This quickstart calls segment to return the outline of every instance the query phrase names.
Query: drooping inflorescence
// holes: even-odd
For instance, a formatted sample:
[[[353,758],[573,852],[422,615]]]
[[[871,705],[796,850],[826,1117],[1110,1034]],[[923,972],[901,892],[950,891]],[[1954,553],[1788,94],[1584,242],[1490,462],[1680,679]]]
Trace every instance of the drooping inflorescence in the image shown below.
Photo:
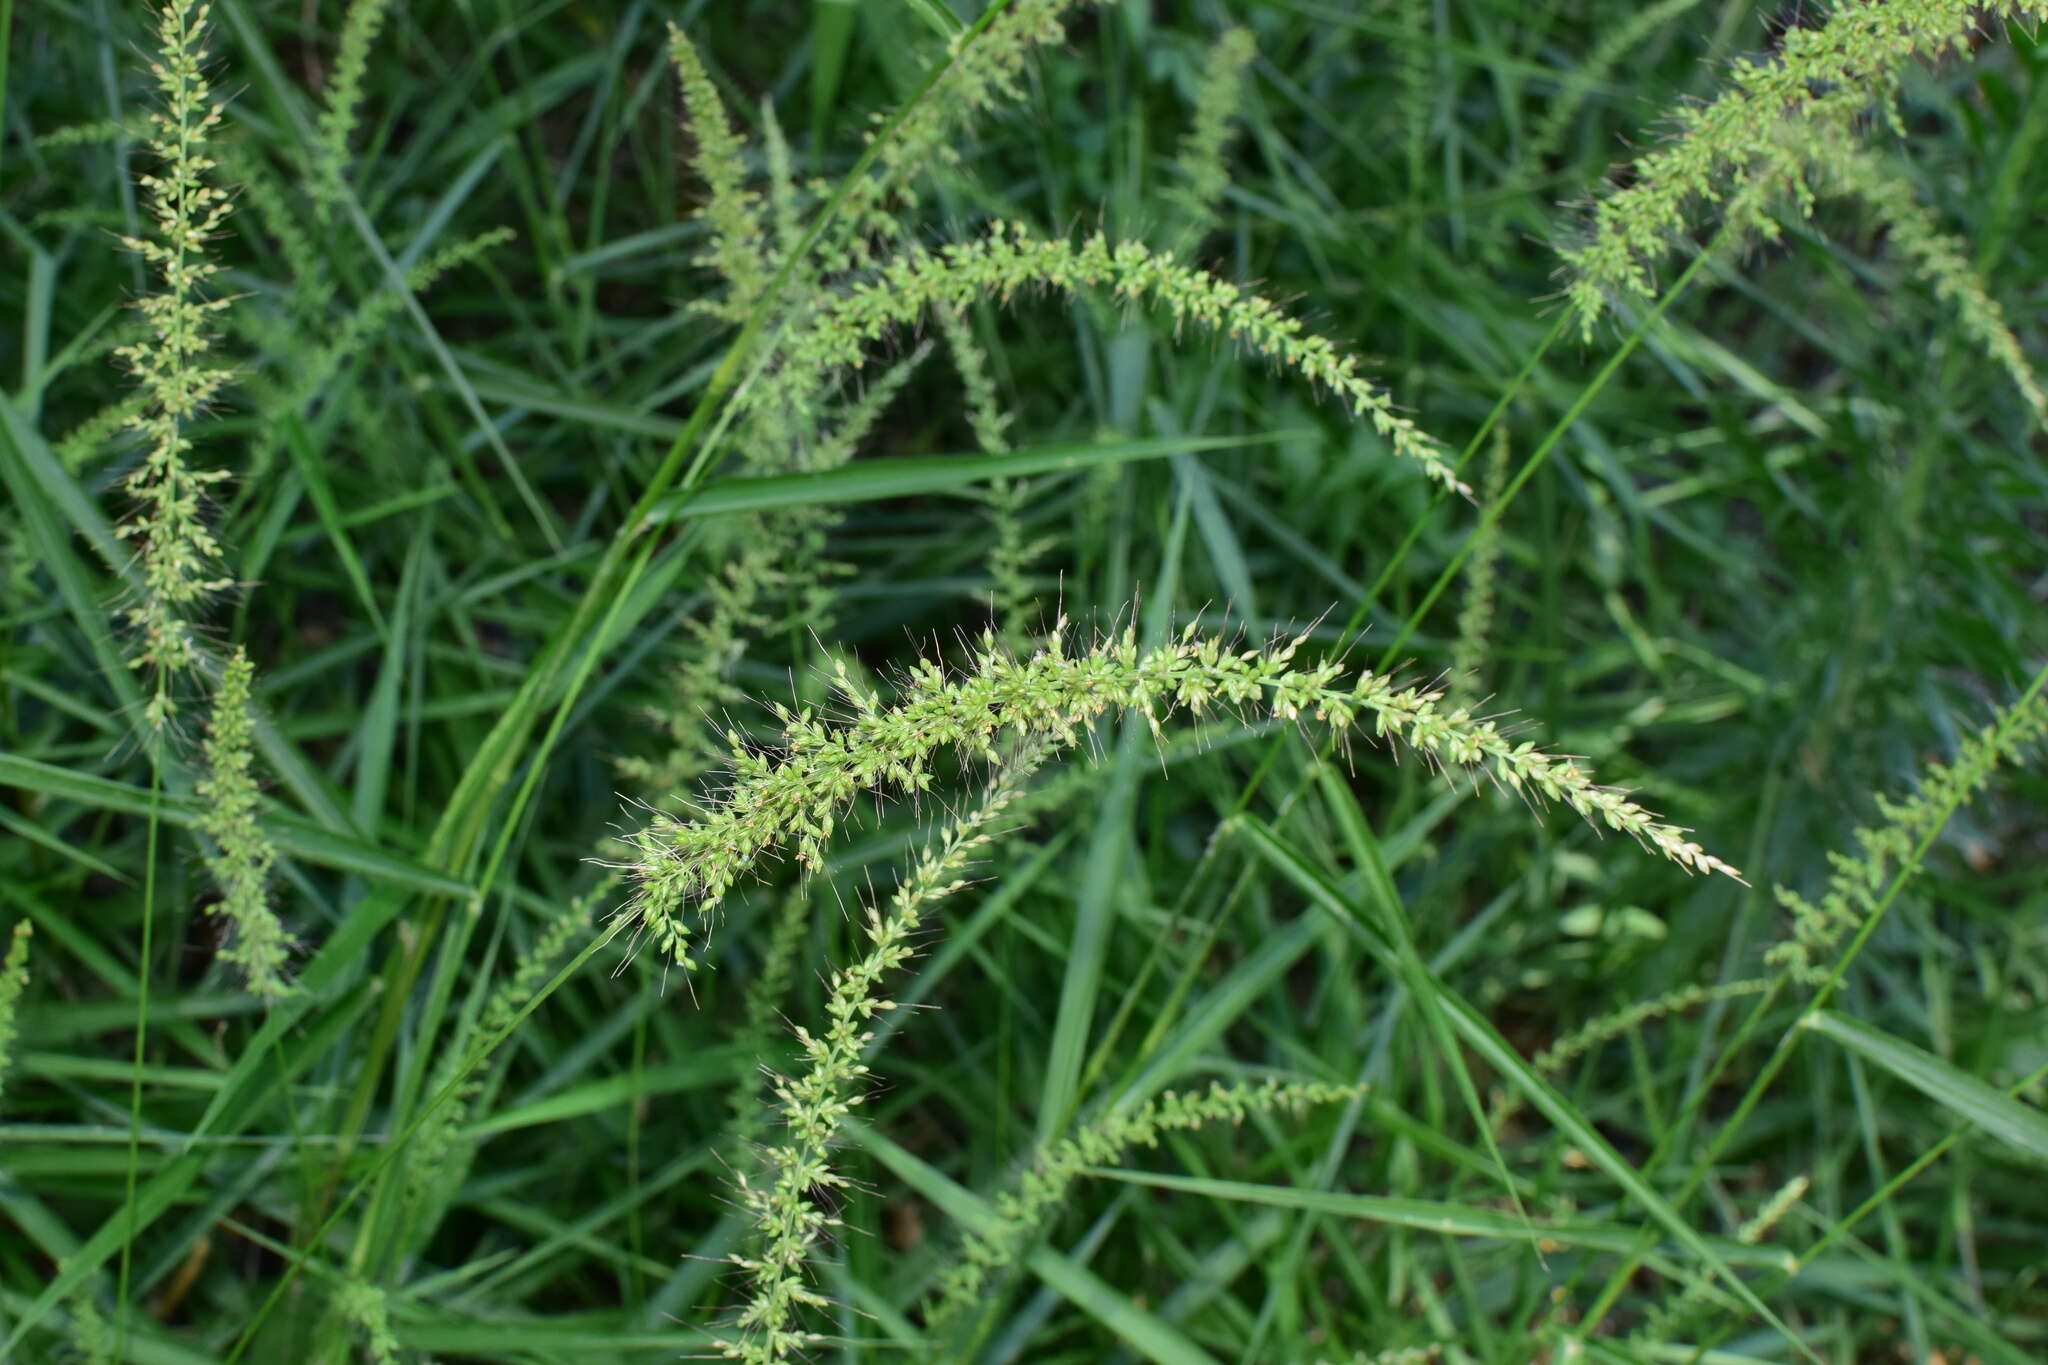
[[[1438,444],[1367,380],[1357,362],[1271,301],[1133,240],[1115,243],[1098,233],[1078,243],[999,223],[980,239],[900,255],[845,292],[824,296],[782,346],[779,371],[751,391],[749,403],[772,408],[791,402],[793,391],[808,376],[859,367],[868,344],[938,308],[963,308],[980,297],[1002,301],[1033,287],[1063,291],[1102,290],[1122,302],[1151,304],[1166,311],[1176,327],[1189,325],[1224,336],[1337,396],[1357,418],[1367,421],[1398,455],[1416,462],[1436,482],[1468,495]]]
[[[1375,732],[1447,767],[1486,773],[1508,788],[1562,802],[1591,821],[1630,835],[1690,871],[1740,874],[1618,791],[1599,786],[1577,761],[1541,752],[1532,741],[1515,741],[1496,723],[1444,705],[1441,692],[1401,685],[1369,669],[1344,682],[1348,669],[1339,660],[1295,667],[1301,637],[1268,650],[1236,649],[1189,626],[1178,639],[1146,650],[1131,630],[1081,653],[1069,653],[1059,630],[1029,659],[1001,651],[989,635],[965,671],[951,675],[930,659],[914,667],[893,704],[839,676],[838,689],[854,715],[843,724],[830,724],[810,709],[775,708],[784,728],[781,748],[768,752],[733,747],[731,783],[722,796],[690,816],[659,815],[634,836],[637,914],[648,937],[664,955],[687,968],[697,920],[706,920],[731,888],[760,862],[786,846],[806,869],[818,865],[844,811],[865,791],[917,794],[929,788],[940,751],[993,760],[1006,740],[1038,740],[1058,750],[1077,745],[1087,724],[1106,712],[1136,712],[1158,729],[1173,714],[1256,708],[1288,721],[1310,716],[1342,732],[1368,716]]]
[[[1562,252],[1572,277],[1566,294],[1587,336],[1613,296],[1651,293],[1653,267],[1687,225],[1690,208],[1701,201],[1720,203],[1725,228],[1740,240],[1767,230],[1770,196],[1743,191],[1798,170],[1781,145],[1780,125],[1788,121],[1818,132],[1846,129],[1875,105],[1891,111],[1902,68],[1912,59],[1933,57],[1962,44],[1984,18],[2040,20],[2048,15],[2044,0],[2009,0],[1987,5],[1961,0],[1843,0],[1819,26],[1788,28],[1778,52],[1766,58],[1736,60],[1727,89],[1707,104],[1680,107],[1673,115],[1675,132],[1662,146],[1636,160],[1630,182],[1601,199],[1594,209],[1588,241]]]
[[[1897,169],[1847,135],[1837,134],[1814,141],[1808,163],[1817,189],[1851,195],[1871,212],[1885,231],[1888,247],[1903,257],[1915,275],[1930,286],[1937,298],[1951,306],[1964,334],[2011,379],[2038,425],[2048,426],[2048,397],[2003,312],[1972,260],[1968,244],[1942,228],[1931,211],[1919,201],[1911,182]]]

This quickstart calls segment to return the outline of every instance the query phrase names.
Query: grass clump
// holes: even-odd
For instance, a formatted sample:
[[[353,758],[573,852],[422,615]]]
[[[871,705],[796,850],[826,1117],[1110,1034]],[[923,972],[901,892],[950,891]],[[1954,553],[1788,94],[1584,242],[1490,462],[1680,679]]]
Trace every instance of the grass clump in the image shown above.
[[[2040,6],[1917,0],[1784,9],[1614,0],[1192,7],[1043,0],[627,7],[171,1],[11,25],[0,97],[0,918],[17,927],[0,966],[0,1359],[202,1361],[1027,1361],[2032,1360],[2040,1356],[2042,857],[2042,322],[2028,286],[2048,265]]]

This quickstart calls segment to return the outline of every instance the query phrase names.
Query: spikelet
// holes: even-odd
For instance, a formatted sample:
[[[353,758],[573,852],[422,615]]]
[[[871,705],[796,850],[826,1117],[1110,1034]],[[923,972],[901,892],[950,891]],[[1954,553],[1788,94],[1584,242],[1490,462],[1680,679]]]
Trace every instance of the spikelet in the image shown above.
[[[842,571],[825,556],[828,537],[840,516],[825,507],[794,507],[741,518],[734,526],[734,543],[718,573],[706,583],[707,608],[684,624],[693,644],[667,678],[667,697],[650,713],[665,739],[664,751],[654,759],[626,756],[614,764],[621,775],[641,785],[658,806],[672,805],[689,783],[722,761],[723,752],[710,719],[743,697],[727,680],[753,642],[791,624],[815,635],[830,628],[835,591],[828,582]],[[751,462],[755,468],[784,472],[825,470],[846,464],[930,350],[925,344],[898,362],[834,415],[837,421],[820,437],[793,452],[765,442]],[[780,594],[788,609],[778,616],[770,601]]]
[[[1120,1163],[1132,1149],[1156,1147],[1164,1134],[1190,1131],[1218,1123],[1241,1124],[1248,1115],[1303,1111],[1310,1107],[1346,1101],[1364,1092],[1362,1087],[1275,1079],[1255,1084],[1214,1082],[1207,1092],[1166,1092],[1141,1105],[1109,1112],[1037,1150],[1011,1187],[996,1195],[994,1224],[967,1237],[954,1264],[942,1275],[925,1320],[934,1337],[948,1331],[981,1303],[991,1276],[1021,1260],[1086,1169]]]
[[[472,263],[516,236],[512,228],[499,227],[445,246],[411,266],[404,274],[405,292],[385,286],[337,321],[323,321],[320,339],[309,346],[296,346],[288,377],[283,385],[265,386],[256,391],[260,423],[250,450],[250,479],[261,478],[283,447],[285,424],[327,393],[344,366],[370,348],[407,305],[407,294],[424,294],[440,277]]]
[[[1368,669],[1344,683],[1341,661],[1298,667],[1291,663],[1305,636],[1262,651],[1199,638],[1192,623],[1178,640],[1141,652],[1134,630],[1070,656],[1059,628],[1029,660],[1001,651],[990,632],[964,674],[950,676],[933,660],[915,666],[892,705],[839,672],[833,684],[853,713],[844,724],[828,725],[809,709],[775,708],[785,730],[778,751],[733,748],[731,781],[719,799],[686,818],[660,814],[628,840],[634,848],[635,910],[655,948],[681,967],[692,967],[690,911],[707,924],[722,898],[757,864],[787,845],[803,868],[818,867],[843,811],[864,791],[888,791],[913,796],[930,788],[934,755],[949,748],[964,758],[993,759],[1006,738],[1039,740],[1055,750],[1075,746],[1092,720],[1110,711],[1143,715],[1157,734],[1171,715],[1257,708],[1290,723],[1311,716],[1341,733],[1368,716],[1378,737],[1400,743],[1441,766],[1485,774],[1514,791],[1562,802],[1595,824],[1624,833],[1692,872],[1740,874],[1621,793],[1598,785],[1579,763],[1512,740],[1495,722],[1442,706],[1442,692],[1403,687]]]
[[[154,230],[149,238],[125,238],[124,244],[143,257],[158,279],[157,290],[138,302],[149,336],[115,352],[135,377],[146,400],[131,425],[144,446],[144,457],[125,485],[137,503],[131,535],[139,542],[139,588],[125,618],[140,636],[133,665],[152,674],[154,684],[145,717],[152,730],[161,730],[176,713],[170,690],[175,677],[191,672],[201,657],[193,619],[202,602],[227,584],[218,573],[219,546],[204,518],[205,489],[225,474],[191,468],[188,428],[225,382],[226,372],[208,361],[213,318],[227,301],[210,297],[210,282],[217,269],[206,247],[229,213],[228,195],[208,181],[214,167],[207,144],[221,117],[203,75],[205,7],[190,0],[166,0],[159,9],[158,54],[151,68],[163,105],[149,116],[148,148],[158,167],[141,178]]]
[[[1630,184],[1603,197],[1594,210],[1588,241],[1561,253],[1572,276],[1566,294],[1586,336],[1613,296],[1650,294],[1653,266],[1687,225],[1690,208],[1701,201],[1722,203],[1724,225],[1739,239],[1768,231],[1768,196],[1742,192],[1757,182],[1783,176],[1789,168],[1778,130],[1786,121],[1825,133],[1845,129],[1873,106],[1883,107],[1897,124],[1892,105],[1902,67],[1914,58],[1933,58],[1962,44],[1984,16],[2038,21],[2048,16],[2045,0],[2009,0],[1984,6],[1958,0],[1844,0],[1819,27],[1788,29],[1778,52],[1770,58],[1737,60],[1727,89],[1709,104],[1682,107],[1674,114],[1675,132],[1665,145],[1637,160]]]
[[[979,297],[1005,301],[1020,290],[1040,287],[1069,292],[1098,289],[1127,304],[1146,302],[1165,310],[1177,328],[1188,324],[1223,336],[1335,395],[1359,419],[1368,421],[1398,456],[1414,461],[1435,481],[1469,496],[1436,443],[1369,383],[1355,361],[1268,300],[1133,241],[1114,243],[1099,233],[1077,244],[1059,238],[1039,238],[1023,227],[998,225],[979,240],[908,253],[879,268],[872,278],[839,295],[827,296],[784,344],[781,369],[749,392],[750,406],[773,411],[795,405],[809,376],[859,367],[866,345],[938,308],[962,309]]]
[[[1176,185],[1169,195],[1185,222],[1183,237],[1197,236],[1210,226],[1229,182],[1225,161],[1232,133],[1231,120],[1243,102],[1245,73],[1256,56],[1256,43],[1248,30],[1233,26],[1213,43],[1199,83],[1194,115],[1174,159]]]
[[[344,20],[333,69],[315,131],[310,191],[317,210],[323,221],[343,197],[345,172],[350,158],[349,145],[357,125],[369,55],[391,7],[391,0],[352,0]]]
[[[994,536],[987,567],[993,586],[991,605],[993,618],[1016,630],[1026,618],[1031,598],[1030,563],[1051,546],[1049,541],[1027,542],[1021,516],[1028,499],[1028,481],[1006,478],[990,480],[987,499]],[[985,353],[974,338],[967,318],[956,308],[939,307],[935,314],[967,399],[970,426],[983,453],[996,456],[1010,450],[1006,433],[1011,419],[998,398]],[[1007,641],[1014,646],[1019,640],[1012,634]]]
[[[711,247],[704,260],[727,284],[726,296],[710,310],[727,319],[742,319],[765,288],[770,276],[758,198],[746,188],[745,143],[732,127],[723,100],[696,50],[680,28],[669,24],[669,55],[677,70],[689,129],[697,142],[693,164],[709,195],[701,212],[711,232]]]
[[[390,1327],[387,1296],[380,1287],[352,1278],[342,1284],[336,1292],[336,1306],[342,1316],[361,1336],[365,1353],[373,1365],[395,1365],[399,1358],[399,1344]]]
[[[1809,167],[1819,189],[1851,194],[1872,212],[1886,232],[1888,245],[1905,259],[1915,274],[1931,287],[1937,298],[1953,307],[1965,335],[2007,373],[2039,425],[2048,426],[2048,399],[1999,305],[1971,261],[1967,244],[1941,229],[1933,214],[1918,201],[1911,183],[1890,166],[1846,136],[1836,135],[1816,142]]]
[[[32,928],[31,922],[25,919],[16,923],[11,933],[4,961],[0,961],[0,1095],[4,1095],[4,1084],[18,1030],[17,1015],[20,999],[28,983],[27,954]]]
[[[875,236],[892,232],[896,225],[891,208],[915,206],[917,182],[937,168],[957,162],[959,134],[992,108],[1019,95],[1023,74],[1032,54],[1063,41],[1066,12],[1086,6],[1091,0],[1015,0],[970,41],[965,30],[953,37],[947,64],[924,99],[905,111],[890,138],[879,146],[869,174],[850,188],[844,215],[860,235]],[[866,260],[865,240],[858,234],[852,244],[837,253],[825,253],[822,262],[828,270],[842,269]]]
[[[1718,1307],[1740,1312],[1743,1307],[1704,1277],[1690,1280],[1678,1294],[1653,1305],[1645,1315],[1643,1323],[1629,1337],[1631,1344],[1644,1349],[1680,1338],[1680,1334],[1692,1332],[1699,1316]],[[1800,1173],[1785,1183],[1736,1231],[1736,1240],[1743,1245],[1759,1246],[1774,1227],[1803,1199],[1811,1184],[1809,1177]],[[1795,1272],[1799,1263],[1792,1253],[1786,1252],[1783,1268],[1787,1274]]]
[[[1697,7],[1703,0],[1660,0],[1635,11],[1606,31],[1592,51],[1565,70],[1556,93],[1551,97],[1529,140],[1526,156],[1532,163],[1547,160],[1562,144],[1572,122],[1590,94],[1606,82],[1621,60],[1658,30]]]
[[[1943,828],[1953,811],[1983,789],[2003,763],[2048,733],[2048,693],[2036,692],[1994,718],[1985,728],[1963,741],[1951,763],[1930,763],[1913,794],[1900,802],[1878,800],[1883,823],[1858,829],[1854,836],[1858,854],[1829,853],[1834,868],[1817,903],[1784,886],[1777,887],[1777,899],[1791,916],[1791,937],[1768,952],[1765,962],[1803,984],[1819,985],[1829,974],[1822,960],[1880,910],[1887,885],[1920,846]]]
[[[1497,516],[1480,527],[1477,542],[1467,563],[1464,592],[1449,669],[1450,695],[1454,701],[1469,703],[1478,695],[1480,672],[1486,658],[1495,610],[1496,573],[1501,547],[1501,531]],[[1499,500],[1505,480],[1509,449],[1506,425],[1497,425],[1479,496],[1479,505],[1490,512]]]
[[[416,1205],[431,1206],[458,1182],[466,1163],[459,1135],[484,1087],[469,1066],[476,1039],[493,1039],[510,1029],[572,944],[589,927],[593,905],[612,891],[616,879],[606,878],[590,891],[563,904],[542,926],[531,944],[492,987],[471,1029],[447,1043],[425,1093],[436,1098],[453,1085],[454,1093],[422,1122],[405,1154],[407,1182]],[[430,1227],[435,1218],[421,1221]]]
[[[786,1361],[824,1340],[802,1327],[804,1313],[830,1303],[807,1283],[806,1265],[810,1250],[835,1220],[821,1205],[818,1192],[835,1190],[846,1182],[830,1168],[829,1156],[840,1126],[862,1097],[855,1091],[869,1071],[861,1057],[873,1035],[868,1022],[896,1006],[878,993],[883,980],[916,955],[915,933],[932,906],[966,886],[965,874],[973,854],[990,840],[990,831],[1038,760],[1028,749],[1002,769],[976,809],[948,823],[931,842],[883,907],[870,905],[864,926],[868,948],[857,964],[832,974],[823,1034],[797,1029],[803,1064],[796,1076],[774,1078],[773,1088],[783,1124],[780,1138],[765,1150],[758,1179],[740,1178],[740,1200],[752,1219],[754,1248],[732,1258],[748,1280],[750,1294],[738,1317],[736,1336],[720,1343],[724,1356],[757,1365]]]
[[[284,972],[292,946],[268,901],[268,879],[277,855],[257,819],[257,784],[252,774],[254,727],[249,705],[253,670],[245,652],[238,647],[229,655],[215,696],[203,750],[206,769],[195,788],[205,802],[199,824],[214,846],[204,861],[222,896],[210,909],[230,925],[230,942],[219,956],[239,968],[250,991],[265,1000],[275,1000],[287,990]]]
[[[1633,1002],[1601,1015],[1558,1038],[1531,1060],[1532,1069],[1546,1078],[1557,1078],[1571,1063],[1595,1049],[1648,1023],[1718,1002],[1761,995],[1770,989],[1771,983],[1764,979],[1746,979],[1709,985],[1692,985],[1676,988],[1652,999]],[[1527,1093],[1519,1089],[1499,1093],[1490,1109],[1489,1125],[1497,1132],[1527,1104]]]

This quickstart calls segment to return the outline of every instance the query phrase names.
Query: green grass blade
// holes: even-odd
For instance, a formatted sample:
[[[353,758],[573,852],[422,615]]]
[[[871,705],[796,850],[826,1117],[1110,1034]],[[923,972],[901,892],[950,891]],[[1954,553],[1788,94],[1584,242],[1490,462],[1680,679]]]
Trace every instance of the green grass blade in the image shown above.
[[[1992,1086],[1936,1056],[1857,1019],[1825,1009],[1804,1019],[1805,1026],[1831,1039],[1968,1120],[2006,1144],[2037,1159],[2048,1160],[2048,1115],[2000,1092]]]
[[[1275,443],[1299,436],[1298,432],[1279,431],[1245,436],[1193,438],[1148,438],[1043,446],[994,456],[979,453],[857,461],[841,468],[806,474],[733,478],[711,482],[695,493],[668,496],[656,505],[650,519],[662,521],[795,507],[845,505],[881,499],[962,492],[993,480],[1097,468],[1194,452],[1233,449]]]

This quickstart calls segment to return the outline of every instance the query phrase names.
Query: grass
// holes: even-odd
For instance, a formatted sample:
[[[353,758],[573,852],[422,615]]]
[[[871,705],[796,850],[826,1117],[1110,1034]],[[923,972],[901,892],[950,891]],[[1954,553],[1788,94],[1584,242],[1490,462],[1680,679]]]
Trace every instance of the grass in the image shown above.
[[[0,932],[0,1359],[53,1360],[1529,1361],[2034,1360],[2047,1350],[2042,822],[2048,484],[2040,416],[2048,69],[2029,4],[1752,12],[1746,5],[952,2],[172,5],[168,40],[143,7],[0,4]]]

